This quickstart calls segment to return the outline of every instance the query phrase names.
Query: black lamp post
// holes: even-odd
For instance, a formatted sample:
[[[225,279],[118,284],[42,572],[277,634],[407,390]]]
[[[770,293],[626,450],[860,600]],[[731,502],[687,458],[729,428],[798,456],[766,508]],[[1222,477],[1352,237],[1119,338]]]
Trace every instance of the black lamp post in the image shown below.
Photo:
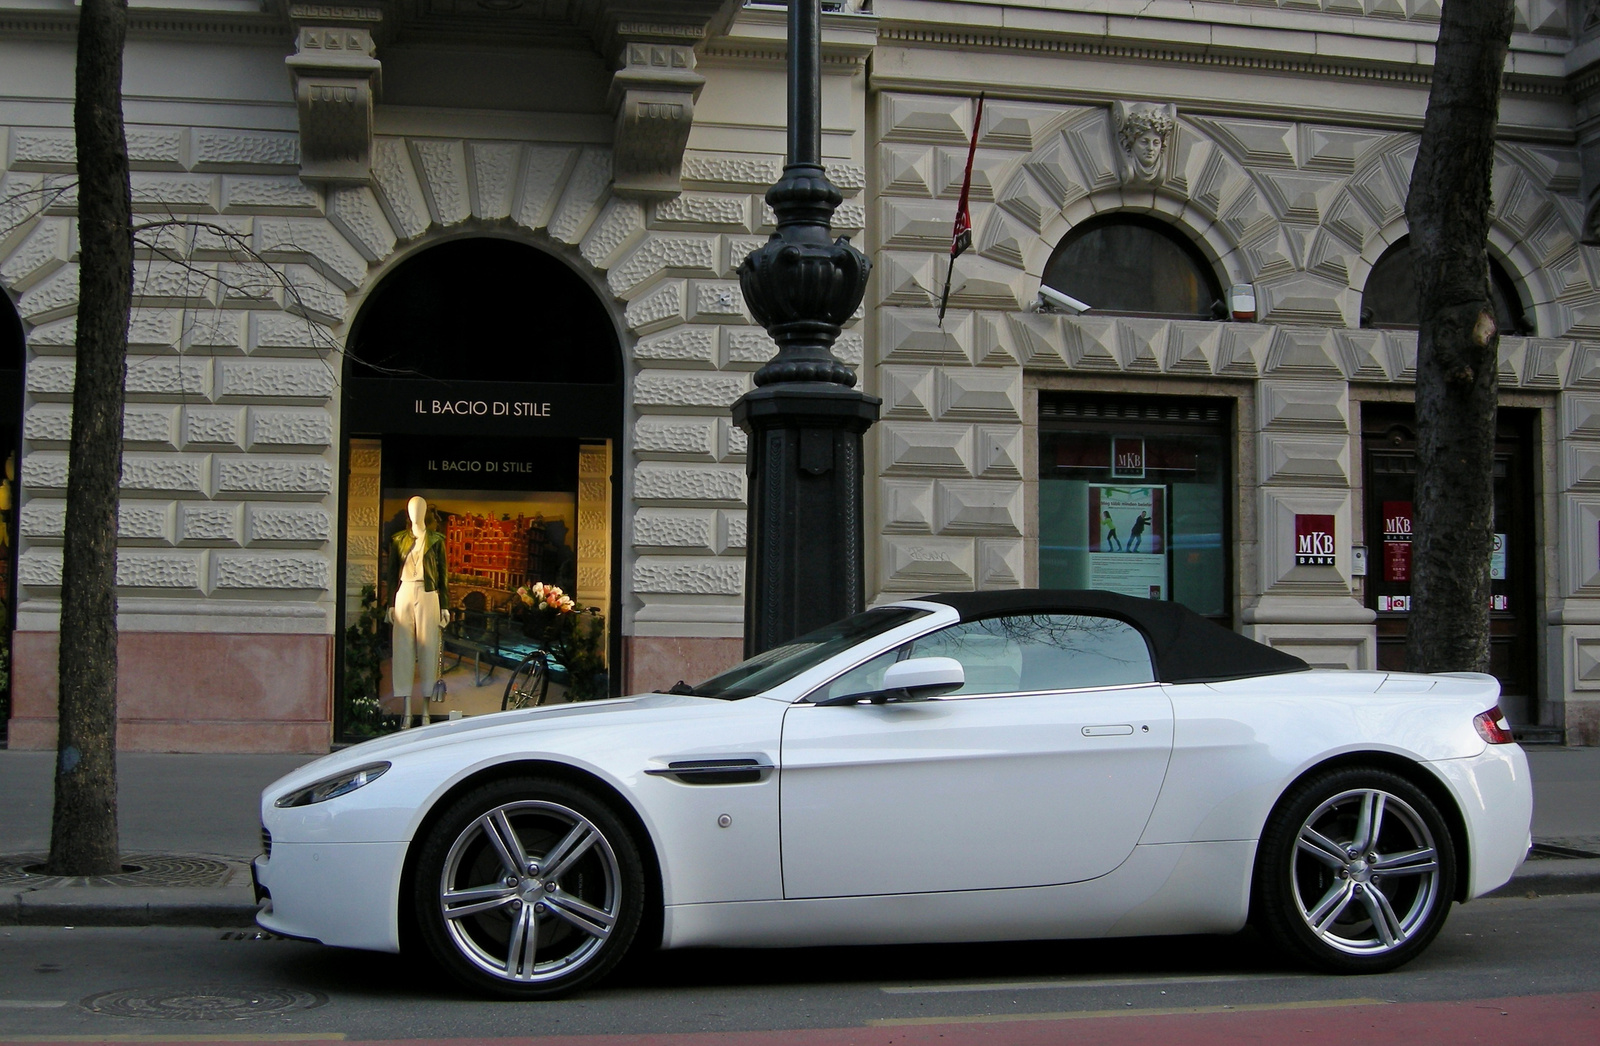
[[[775,647],[802,633],[861,610],[864,599],[861,435],[877,420],[881,401],[855,389],[856,375],[833,355],[831,347],[862,299],[872,263],[844,238],[831,242],[830,217],[843,198],[821,166],[820,0],[790,0],[788,11],[788,159],[782,177],[765,194],[777,217],[777,232],[739,266],[740,283],[751,312],[776,341],[779,353],[753,376],[757,387],[733,405],[733,419],[748,435],[749,519],[745,592],[745,652],[747,657]]]

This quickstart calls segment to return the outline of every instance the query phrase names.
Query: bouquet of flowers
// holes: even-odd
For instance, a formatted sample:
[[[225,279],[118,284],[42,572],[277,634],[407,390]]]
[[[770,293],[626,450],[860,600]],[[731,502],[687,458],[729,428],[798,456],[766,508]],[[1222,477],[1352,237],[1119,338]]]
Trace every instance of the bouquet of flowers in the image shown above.
[[[603,647],[603,625],[598,608],[581,605],[558,586],[536,583],[531,586],[520,586],[515,592],[523,608],[523,628],[526,635],[538,642],[551,659],[568,671],[569,699],[580,700],[609,696]]]
[[[516,591],[523,604],[527,607],[539,610],[553,610],[560,614],[569,614],[584,609],[560,588],[554,585],[547,586],[540,582],[530,586],[520,586]]]

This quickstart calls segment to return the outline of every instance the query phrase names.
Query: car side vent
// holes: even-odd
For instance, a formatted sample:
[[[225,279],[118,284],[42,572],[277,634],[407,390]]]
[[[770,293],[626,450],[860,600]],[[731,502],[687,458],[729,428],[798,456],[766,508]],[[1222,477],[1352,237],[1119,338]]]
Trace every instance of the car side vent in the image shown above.
[[[671,777],[685,784],[698,785],[712,785],[754,783],[761,780],[774,769],[772,765],[755,758],[720,758],[672,761],[664,768],[650,768],[645,771],[648,775]]]

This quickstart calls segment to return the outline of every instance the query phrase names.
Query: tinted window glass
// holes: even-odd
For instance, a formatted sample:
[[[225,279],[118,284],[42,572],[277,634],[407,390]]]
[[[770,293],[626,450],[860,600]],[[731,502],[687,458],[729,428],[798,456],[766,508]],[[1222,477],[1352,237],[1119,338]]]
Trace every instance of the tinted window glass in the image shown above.
[[[841,675],[808,696],[808,700],[815,702],[837,697],[871,694],[882,690],[882,681],[885,671],[905,654],[906,648],[901,647],[874,658]]]
[[[1414,256],[1407,236],[1391,245],[1372,268],[1363,291],[1361,310],[1361,326],[1366,328],[1414,330],[1419,326],[1418,303]],[[1500,264],[1491,257],[1489,261],[1491,300],[1501,332],[1508,335],[1534,333],[1525,321],[1521,299],[1513,282]]]
[[[1118,214],[1082,223],[1064,238],[1047,265],[1042,283],[1088,303],[1096,313],[1123,313],[1203,319],[1212,318],[1212,304],[1220,300],[1223,293],[1210,267],[1198,250],[1174,228],[1160,221],[1128,214]]]
[[[962,663],[967,683],[954,694],[978,695],[1145,683],[1155,681],[1148,647],[1141,632],[1121,620],[1089,615],[1040,615],[1007,616],[961,623],[911,642],[904,657],[951,657]]]
[[[755,695],[787,681],[858,643],[927,614],[924,610],[900,607],[887,607],[867,611],[816,630],[747,660],[692,689],[693,695],[731,700]]]
[[[1097,396],[1041,392],[1039,400],[1040,442],[1039,465],[1040,585],[1045,588],[1094,589],[1178,602],[1231,628],[1229,508],[1234,475],[1231,405],[1225,401],[1157,397]]]
[[[611,383],[616,381],[619,358],[612,322],[602,301],[580,276],[554,256],[527,245],[489,236],[447,242],[418,252],[396,267],[373,291],[354,324],[347,349],[353,376],[548,383]]]

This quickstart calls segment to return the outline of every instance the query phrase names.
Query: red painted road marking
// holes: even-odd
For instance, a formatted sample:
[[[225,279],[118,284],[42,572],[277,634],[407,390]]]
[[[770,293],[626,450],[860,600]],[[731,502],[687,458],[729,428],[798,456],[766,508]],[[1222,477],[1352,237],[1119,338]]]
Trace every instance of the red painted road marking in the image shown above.
[[[1347,1046],[1418,1046],[1424,1044],[1507,1046],[1593,1046],[1600,1041],[1600,992],[1577,994],[1392,1004],[1360,1000],[1243,1005],[1227,1010],[1168,1012],[1133,1011],[1034,1015],[973,1015],[929,1023],[804,1030],[440,1039],[363,1040],[367,1046],[703,1046],[1081,1046]],[[82,1036],[7,1038],[0,1042],[80,1044],[93,1041],[192,1046],[199,1042],[306,1043],[310,1036],[233,1035],[203,1036],[119,1036],[97,1038]]]

